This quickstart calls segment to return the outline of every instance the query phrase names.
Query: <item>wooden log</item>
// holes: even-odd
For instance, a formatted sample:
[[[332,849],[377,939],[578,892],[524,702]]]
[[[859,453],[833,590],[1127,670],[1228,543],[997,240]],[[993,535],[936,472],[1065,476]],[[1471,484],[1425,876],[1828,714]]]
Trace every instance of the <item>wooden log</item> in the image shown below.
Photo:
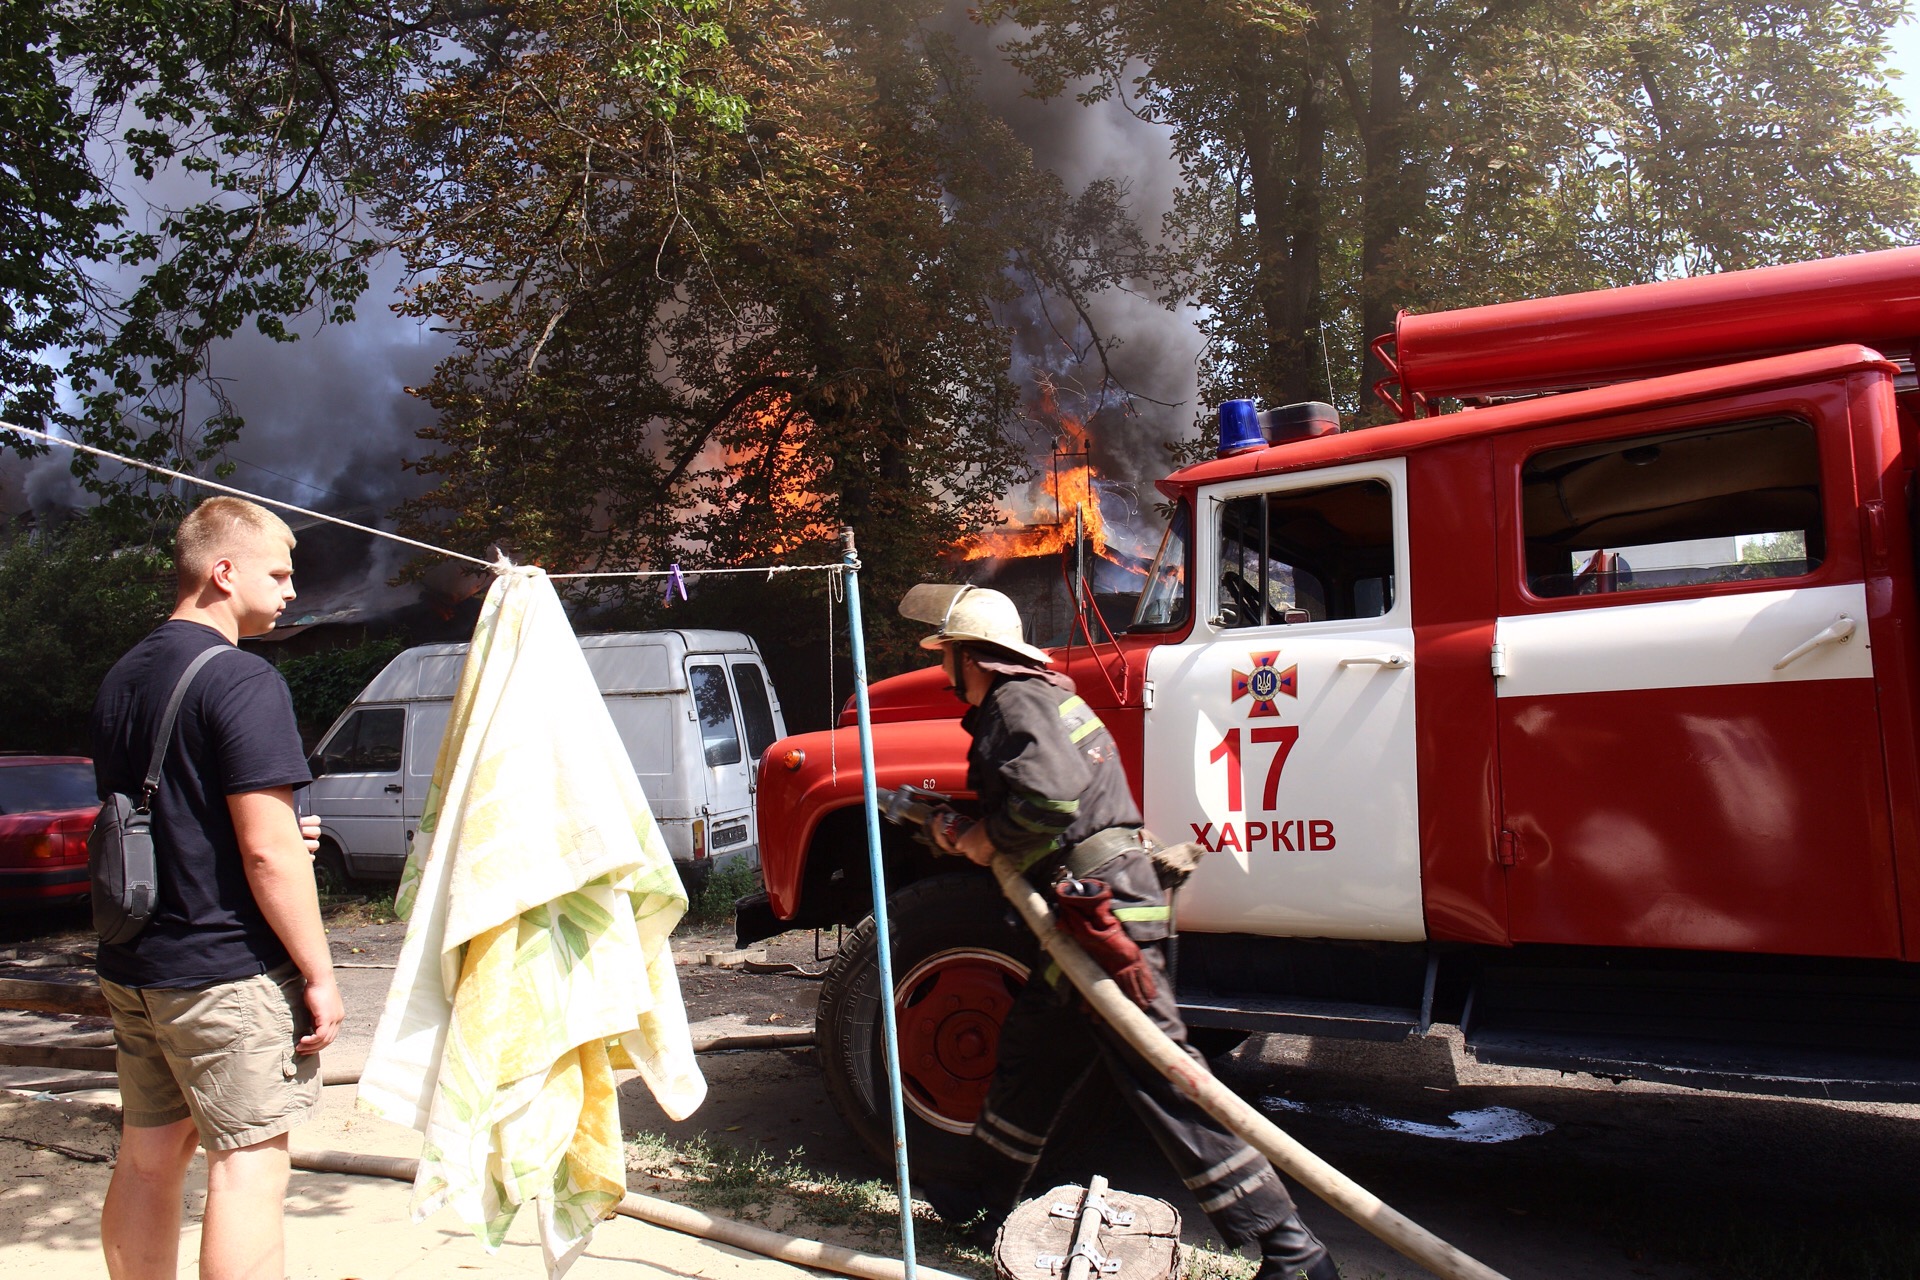
[[[17,1067],[33,1067],[112,1072],[116,1070],[116,1050],[110,1047],[46,1044],[31,1045],[0,1042],[0,1066]]]
[[[109,1016],[111,1010],[96,984],[0,977],[0,1010],[10,1010],[102,1016]]]

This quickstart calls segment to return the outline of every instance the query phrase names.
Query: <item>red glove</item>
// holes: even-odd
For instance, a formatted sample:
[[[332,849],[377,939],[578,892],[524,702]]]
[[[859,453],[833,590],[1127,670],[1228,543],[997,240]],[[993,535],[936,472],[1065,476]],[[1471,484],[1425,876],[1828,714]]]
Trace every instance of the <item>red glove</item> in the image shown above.
[[[1157,985],[1138,945],[1126,933],[1122,924],[1113,914],[1110,889],[1102,880],[1066,880],[1055,884],[1056,922],[1108,974],[1134,1003],[1144,1009],[1157,995]]]

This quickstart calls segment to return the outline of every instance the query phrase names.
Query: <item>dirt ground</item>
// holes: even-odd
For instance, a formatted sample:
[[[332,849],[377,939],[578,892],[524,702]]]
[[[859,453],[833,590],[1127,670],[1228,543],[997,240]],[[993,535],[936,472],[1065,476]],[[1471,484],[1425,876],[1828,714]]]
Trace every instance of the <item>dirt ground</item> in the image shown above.
[[[1823,1102],[1699,1092],[1545,1072],[1481,1067],[1447,1031],[1394,1046],[1260,1037],[1216,1065],[1225,1080],[1301,1141],[1412,1218],[1509,1276],[1575,1280],[1651,1277],[1655,1280],[1887,1280],[1920,1276],[1920,1106]],[[623,1122],[634,1141],[629,1186],[801,1235],[896,1252],[896,1210],[882,1169],[834,1116],[808,1049],[704,1056],[710,1099],[693,1119],[670,1125],[636,1081],[623,1088]],[[114,1139],[108,1093],[45,1094],[73,1073],[0,1068],[0,1155],[0,1242],[23,1240],[65,1212],[81,1237],[91,1224]],[[791,933],[747,954],[733,953],[729,930],[683,930],[676,940],[683,990],[698,1037],[750,1027],[807,1027],[834,938]],[[1205,1242],[1207,1222],[1109,1091],[1094,1086],[1077,1098],[1039,1175],[1047,1186],[1103,1172],[1120,1188],[1166,1198],[1182,1210],[1190,1243]],[[405,929],[363,906],[333,916],[332,937],[349,1008],[348,1030],[326,1060],[329,1072],[355,1069],[363,1058]],[[90,940],[74,921],[0,922],[0,974],[81,979],[90,974]],[[1310,1196],[1302,1212],[1334,1250],[1348,1280],[1399,1280],[1424,1274]],[[0,1039],[100,1040],[104,1021],[0,1013]],[[382,1142],[381,1150],[415,1150],[413,1135],[351,1115],[349,1091],[329,1089],[336,1142]],[[980,1274],[982,1263],[927,1222],[920,1227],[922,1261]],[[73,1268],[32,1274],[98,1275],[93,1253],[78,1251]],[[472,1266],[479,1252],[458,1241],[438,1256]],[[1211,1278],[1232,1270],[1216,1259],[1199,1268]]]

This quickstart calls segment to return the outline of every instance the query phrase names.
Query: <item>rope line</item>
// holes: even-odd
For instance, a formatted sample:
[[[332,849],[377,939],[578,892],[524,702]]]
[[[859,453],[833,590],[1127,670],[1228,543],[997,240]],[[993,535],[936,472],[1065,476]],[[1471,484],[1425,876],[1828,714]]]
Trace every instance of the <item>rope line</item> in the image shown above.
[[[0,428],[52,445],[56,445],[281,510],[288,511],[452,559],[468,562],[497,574],[512,566],[504,555],[491,561],[431,544],[200,477],[2,420]],[[651,570],[554,573],[547,575],[553,580],[667,577],[678,573],[683,579],[708,575],[763,574],[770,580],[775,574],[801,572],[828,572],[836,584],[848,566],[841,562],[823,564]],[[837,591],[830,586],[830,596],[838,598]]]
[[[192,475],[1,420],[0,427],[18,434],[110,460],[265,505],[300,514],[451,558],[466,561],[497,572],[498,563],[432,545],[396,534],[222,484]]]
[[[837,575],[845,570],[844,562],[825,564],[700,568],[682,569],[678,571],[682,577],[689,579],[702,576],[732,574],[758,574],[770,577],[782,573],[822,571]],[[661,570],[609,571],[554,573],[547,575],[552,579],[638,578],[668,577],[675,573],[674,569]]]

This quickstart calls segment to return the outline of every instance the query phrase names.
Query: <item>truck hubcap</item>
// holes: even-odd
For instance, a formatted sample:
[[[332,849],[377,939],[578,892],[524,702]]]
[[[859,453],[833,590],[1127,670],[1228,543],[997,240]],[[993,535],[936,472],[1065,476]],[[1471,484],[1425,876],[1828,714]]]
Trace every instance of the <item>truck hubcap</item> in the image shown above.
[[[1000,952],[958,948],[927,958],[896,982],[896,1017],[901,1045],[902,1083],[908,1108],[924,1121],[947,1132],[962,1134],[971,1131],[995,1069],[1000,1026],[1028,975],[1028,969]]]

